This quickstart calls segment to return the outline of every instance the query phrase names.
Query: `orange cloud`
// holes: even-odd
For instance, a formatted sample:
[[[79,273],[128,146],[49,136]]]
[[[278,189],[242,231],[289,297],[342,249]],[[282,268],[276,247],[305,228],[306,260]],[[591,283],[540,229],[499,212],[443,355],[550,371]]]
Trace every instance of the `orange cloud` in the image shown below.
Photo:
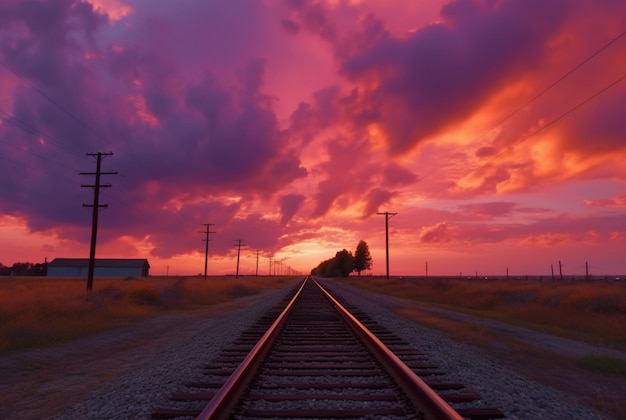
[[[95,10],[99,12],[107,15],[111,21],[115,22],[129,15],[133,12],[133,8],[127,4],[122,0],[85,0],[93,6]]]
[[[420,241],[423,243],[441,243],[450,241],[449,232],[449,228],[446,222],[442,222],[435,225],[426,227],[421,230],[420,235]]]
[[[600,200],[584,200],[585,204],[590,207],[622,207],[626,208],[626,195],[622,195],[610,199]]]
[[[524,246],[553,247],[569,245],[573,243],[576,239],[574,235],[565,233],[547,233],[543,234],[538,234],[529,236],[519,241],[519,244]]]

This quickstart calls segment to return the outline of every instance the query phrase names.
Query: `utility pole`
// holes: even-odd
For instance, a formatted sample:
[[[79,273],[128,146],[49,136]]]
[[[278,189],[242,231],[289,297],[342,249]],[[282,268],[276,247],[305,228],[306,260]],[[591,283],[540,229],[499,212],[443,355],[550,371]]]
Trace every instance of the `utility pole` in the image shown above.
[[[386,245],[386,278],[389,279],[389,244],[388,223],[389,219],[394,216],[398,214],[396,213],[391,213],[387,211],[383,213],[379,212],[376,214],[381,215],[385,215],[385,223]]]
[[[81,187],[86,188],[94,188],[94,194],[93,205],[83,204],[83,207],[93,207],[92,218],[92,225],[90,251],[89,264],[88,268],[87,289],[89,293],[92,289],[95,264],[95,256],[98,221],[98,213],[99,209],[109,207],[105,204],[99,204],[99,198],[100,188],[107,188],[111,187],[111,184],[101,184],[100,179],[101,175],[114,175],[118,172],[101,172],[101,162],[103,156],[109,156],[113,154],[112,152],[106,153],[99,152],[95,153],[87,153],[87,156],[96,156],[97,160],[96,167],[96,172],[81,172],[80,175],[88,175],[95,176],[95,185],[82,184]]]
[[[210,230],[210,226],[214,226],[214,224],[208,223],[202,225],[206,227],[206,231],[200,231],[200,233],[202,233],[206,234],[206,238],[201,240],[206,243],[205,244],[205,254],[204,275],[205,280],[207,277],[208,255],[209,241],[210,241],[209,236],[211,233],[215,233],[217,232],[213,231]]]
[[[258,277],[259,260],[259,251],[257,248],[256,263],[256,277]]]
[[[238,248],[237,258],[236,277],[237,278],[238,278],[239,268],[240,256],[240,252],[242,244],[243,239],[236,239],[237,243],[235,246]]]
[[[269,258],[269,276],[272,276],[272,259],[274,258],[270,257]]]

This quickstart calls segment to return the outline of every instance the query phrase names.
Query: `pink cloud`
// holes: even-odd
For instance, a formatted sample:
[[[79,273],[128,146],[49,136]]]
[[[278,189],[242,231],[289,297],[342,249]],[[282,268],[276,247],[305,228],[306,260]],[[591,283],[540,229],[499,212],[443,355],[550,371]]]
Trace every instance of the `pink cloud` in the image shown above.
[[[487,220],[493,219],[498,217],[511,216],[516,207],[516,204],[509,202],[488,202],[490,203],[470,204],[460,206],[460,210],[469,217],[474,217]]]
[[[600,200],[584,200],[585,204],[590,207],[626,207],[626,195],[622,195],[608,199]]]
[[[283,226],[289,222],[302,206],[305,200],[306,200],[306,196],[298,194],[290,194],[282,196],[280,199],[281,211],[282,212],[280,225]]]
[[[447,224],[444,221],[433,226],[425,227],[422,231],[420,235],[420,241],[426,243],[439,243],[446,242],[449,240],[447,237],[449,229]]]
[[[589,101],[585,100],[622,74],[626,37],[508,119],[512,112],[621,32],[626,24],[625,4],[610,0],[570,2],[461,0],[424,2],[336,2],[297,0],[278,2],[198,2],[182,7],[167,1],[137,0],[127,9],[118,1],[78,1],[8,0],[0,3],[0,61],[10,68],[0,67],[0,160],[0,214],[20,219],[20,235],[48,235],[50,247],[60,254],[88,246],[90,215],[81,205],[90,202],[93,190],[79,187],[91,179],[76,174],[94,170],[94,162],[85,152],[113,151],[102,169],[120,172],[104,178],[114,186],[103,191],[102,200],[110,206],[101,213],[100,243],[104,252],[146,252],[160,261],[196,259],[202,245],[201,224],[214,222],[217,232],[211,246],[216,258],[232,257],[232,240],[240,237],[263,256],[311,249],[317,245],[350,249],[361,237],[371,243],[373,253],[384,249],[379,210],[398,212],[391,230],[408,265],[412,245],[430,253],[454,251],[461,260],[472,252],[527,252],[542,245],[557,253],[559,247],[620,245],[624,223],[619,186],[626,176],[623,166],[623,86],[619,84]]]
[[[537,66],[541,66],[547,56],[546,43],[557,34],[567,15],[567,2],[552,2],[547,10],[544,2],[507,2],[499,5],[466,1],[455,1],[442,8],[442,22],[427,26],[402,39],[383,37],[357,53],[349,56],[342,63],[343,72],[349,80],[374,86],[364,89],[361,100],[369,104],[378,114],[376,121],[383,126],[389,135],[391,151],[398,153],[407,151],[426,138],[436,134],[453,122],[468,118],[475,109],[512,79]]]
[[[373,215],[379,211],[380,206],[389,202],[394,195],[394,193],[383,189],[376,188],[369,191],[366,197],[366,205],[363,211],[363,217],[366,218]]]

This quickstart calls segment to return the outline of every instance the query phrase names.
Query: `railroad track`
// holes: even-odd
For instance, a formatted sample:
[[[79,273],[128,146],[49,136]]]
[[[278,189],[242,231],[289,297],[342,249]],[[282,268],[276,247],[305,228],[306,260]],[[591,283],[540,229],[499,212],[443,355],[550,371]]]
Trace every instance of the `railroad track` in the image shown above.
[[[309,277],[302,284],[289,302],[265,316],[236,342],[223,350],[221,355],[204,369],[205,381],[185,384],[191,391],[172,395],[172,407],[155,409],[151,417],[161,419],[184,418],[212,419],[315,418],[458,419],[488,419],[505,417],[498,409],[474,407],[454,409],[448,404],[480,400],[480,396],[463,390],[462,384],[432,380],[444,374],[422,354],[397,337],[380,327],[363,313],[354,308],[349,312],[316,281]]]

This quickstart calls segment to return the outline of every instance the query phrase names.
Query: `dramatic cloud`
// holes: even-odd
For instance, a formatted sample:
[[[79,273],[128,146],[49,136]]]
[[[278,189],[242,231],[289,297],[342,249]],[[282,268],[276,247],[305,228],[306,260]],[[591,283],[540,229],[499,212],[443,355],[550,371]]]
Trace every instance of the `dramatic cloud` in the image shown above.
[[[562,252],[571,258],[594,257],[605,272],[626,270],[612,249],[623,249],[626,239],[625,187],[626,119],[622,117],[626,96],[626,4],[613,0],[508,0],[462,0],[419,2],[400,0],[265,0],[172,2],[161,0],[6,0],[0,3],[0,222],[2,261],[87,256],[91,223],[91,205],[96,158],[86,153],[104,152],[102,187],[98,254],[149,257],[155,272],[197,273],[204,260],[201,229],[209,222],[216,231],[210,242],[213,273],[231,272],[234,240],[243,239],[246,259],[278,257],[305,272],[342,248],[352,249],[361,238],[369,243],[376,267],[380,267],[385,244],[378,211],[398,213],[390,222],[399,272],[412,273],[416,251],[455,273],[466,262],[500,270],[505,261],[534,264],[542,270]]]
[[[420,235],[420,241],[427,243],[439,243],[447,241],[446,235],[448,234],[448,226],[444,221],[434,226],[425,227],[422,231]]]
[[[288,194],[280,198],[281,212],[281,225],[283,226],[288,223],[301,207],[305,200],[307,196],[296,194]]]

